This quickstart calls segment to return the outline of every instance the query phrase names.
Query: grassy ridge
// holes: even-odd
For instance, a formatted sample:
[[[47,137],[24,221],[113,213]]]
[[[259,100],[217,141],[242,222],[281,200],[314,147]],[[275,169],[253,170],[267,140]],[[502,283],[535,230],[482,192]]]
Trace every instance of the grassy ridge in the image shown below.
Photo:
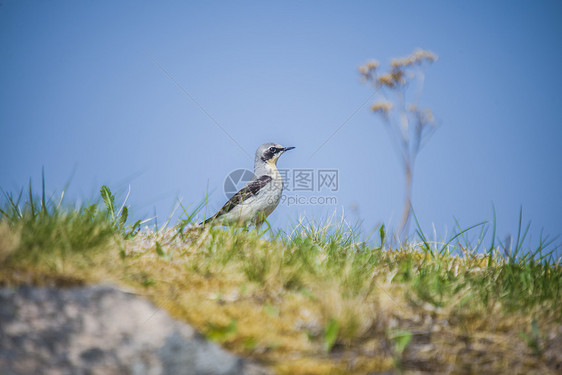
[[[5,195],[0,214],[0,284],[12,285],[24,282],[65,285],[106,280],[128,287],[147,297],[179,319],[189,322],[210,339],[239,354],[251,357],[282,374],[365,373],[390,370],[465,373],[475,372],[556,373],[562,367],[562,271],[559,264],[536,255],[549,245],[541,242],[540,249],[524,251],[519,239],[516,245],[517,252],[506,257],[501,246],[492,246],[483,254],[476,254],[477,247],[464,240],[462,256],[453,256],[449,244],[431,245],[420,231],[420,242],[399,246],[388,245],[383,227],[379,232],[378,245],[360,241],[358,231],[344,222],[297,224],[291,234],[208,227],[190,230],[185,219],[177,228],[139,231],[140,222],[127,226],[127,210],[124,205],[118,210],[109,189],[102,189],[104,204],[76,208],[42,197]],[[454,241],[462,240],[464,234],[460,230]]]

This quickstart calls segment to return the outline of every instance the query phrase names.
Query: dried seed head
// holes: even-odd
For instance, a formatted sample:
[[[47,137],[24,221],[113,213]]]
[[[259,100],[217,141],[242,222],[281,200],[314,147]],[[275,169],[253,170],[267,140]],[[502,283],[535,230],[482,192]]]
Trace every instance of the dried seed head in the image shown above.
[[[392,76],[392,74],[386,74],[379,77],[378,76],[377,82],[378,84],[391,88],[395,87],[396,83]]]
[[[389,111],[391,111],[393,107],[393,103],[388,101],[381,101],[383,102],[378,102],[373,104],[371,108],[372,111],[380,113],[384,115],[387,115]]]
[[[368,69],[373,70],[379,67],[379,62],[375,60],[371,60],[371,61],[366,64],[368,65],[366,65]]]

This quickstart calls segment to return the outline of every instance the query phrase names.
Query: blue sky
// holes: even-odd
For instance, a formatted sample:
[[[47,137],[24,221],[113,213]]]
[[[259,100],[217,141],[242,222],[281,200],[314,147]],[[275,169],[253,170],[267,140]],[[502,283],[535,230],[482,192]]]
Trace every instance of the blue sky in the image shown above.
[[[424,230],[431,231],[434,224],[440,236],[452,232],[456,219],[465,227],[492,218],[492,203],[496,208],[499,239],[516,231],[520,205],[526,220],[531,220],[534,239],[542,228],[551,236],[562,234],[562,130],[561,65],[562,7],[559,2],[495,1],[458,2],[442,1],[270,2],[4,1],[0,7],[0,157],[3,161],[0,185],[6,191],[20,190],[32,178],[38,187],[44,166],[48,192],[60,191],[70,179],[69,200],[88,200],[97,196],[100,185],[107,184],[122,197],[131,186],[130,204],[133,216],[147,218],[156,213],[163,223],[180,197],[185,205],[203,200],[208,185],[210,212],[224,204],[223,184],[228,173],[239,168],[252,168],[255,149],[263,142],[272,141],[297,148],[281,158],[278,167],[294,169],[338,169],[339,185],[336,205],[322,206],[304,205],[280,206],[271,217],[272,225],[282,228],[301,217],[318,218],[336,209],[351,221],[362,220],[365,233],[380,223],[397,226],[403,203],[402,170],[383,125],[364,103],[373,90],[359,80],[358,66],[375,57],[385,66],[391,58],[405,56],[420,47],[437,53],[440,60],[428,68],[421,104],[432,108],[440,127],[417,159],[414,184],[414,208]]]

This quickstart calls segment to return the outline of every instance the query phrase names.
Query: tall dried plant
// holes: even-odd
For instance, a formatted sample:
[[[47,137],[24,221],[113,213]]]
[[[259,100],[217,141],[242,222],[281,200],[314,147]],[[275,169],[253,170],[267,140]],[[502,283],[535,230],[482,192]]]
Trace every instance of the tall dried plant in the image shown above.
[[[371,84],[377,92],[378,98],[371,108],[373,112],[379,116],[387,129],[399,155],[405,177],[405,198],[403,212],[399,229],[400,236],[403,240],[407,239],[412,211],[412,191],[415,161],[421,149],[434,132],[436,126],[433,114],[430,108],[419,107],[419,102],[424,83],[426,67],[437,60],[437,56],[430,51],[422,50],[417,50],[410,55],[404,58],[393,59],[387,72],[379,72],[379,62],[373,60],[359,67],[359,71],[364,82]]]

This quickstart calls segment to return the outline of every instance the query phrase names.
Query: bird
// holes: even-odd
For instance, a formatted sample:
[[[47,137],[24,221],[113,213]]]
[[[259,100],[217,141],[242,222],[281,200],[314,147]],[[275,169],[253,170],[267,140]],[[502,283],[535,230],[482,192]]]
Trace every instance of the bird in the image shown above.
[[[258,228],[262,225],[266,218],[273,212],[280,202],[283,190],[283,180],[277,168],[277,162],[280,156],[287,151],[294,149],[296,147],[285,147],[276,143],[269,142],[261,145],[256,151],[254,165],[254,176],[248,183],[226,202],[216,214],[199,224],[201,226],[207,224],[216,224],[230,226],[241,226],[254,225]]]

